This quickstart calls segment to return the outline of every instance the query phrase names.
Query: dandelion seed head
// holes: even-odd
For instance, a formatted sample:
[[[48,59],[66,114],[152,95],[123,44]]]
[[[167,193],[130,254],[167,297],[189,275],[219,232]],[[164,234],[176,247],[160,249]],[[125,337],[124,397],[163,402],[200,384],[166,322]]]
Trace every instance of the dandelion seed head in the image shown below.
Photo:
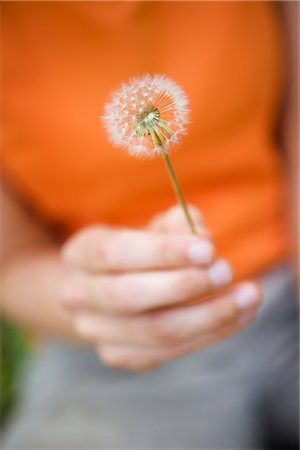
[[[113,93],[111,100],[105,107],[105,112],[102,118],[110,140],[114,146],[126,148],[129,153],[138,156],[150,156],[159,154],[161,150],[168,151],[171,143],[179,142],[179,137],[185,133],[188,120],[188,100],[184,92],[175,82],[164,76],[160,75],[149,76],[148,74],[140,78],[134,78],[126,84],[122,84],[121,88]]]

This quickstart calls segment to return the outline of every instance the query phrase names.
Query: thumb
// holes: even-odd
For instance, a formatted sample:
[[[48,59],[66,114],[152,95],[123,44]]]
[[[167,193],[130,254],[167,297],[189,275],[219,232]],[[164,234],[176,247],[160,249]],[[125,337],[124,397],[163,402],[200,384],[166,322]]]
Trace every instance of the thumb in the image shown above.
[[[190,228],[182,208],[180,205],[176,205],[161,213],[155,215],[148,225],[149,228],[154,231],[167,232],[190,232]],[[209,231],[205,228],[200,210],[196,207],[192,205],[188,205],[189,211],[197,233],[206,236],[210,236]]]

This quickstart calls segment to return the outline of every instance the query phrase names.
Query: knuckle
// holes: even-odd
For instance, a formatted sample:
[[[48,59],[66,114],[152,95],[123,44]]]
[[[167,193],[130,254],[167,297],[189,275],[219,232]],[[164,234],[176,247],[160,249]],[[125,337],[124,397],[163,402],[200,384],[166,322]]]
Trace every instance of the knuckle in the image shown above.
[[[131,250],[128,244],[128,238],[129,240],[128,232],[124,231],[118,231],[114,233],[106,233],[105,239],[102,240],[101,245],[97,247],[97,251],[98,257],[101,261],[105,268],[111,270],[118,270],[123,267],[126,249]]]
[[[114,283],[111,294],[112,300],[113,308],[116,312],[124,314],[133,314],[139,311],[138,304],[138,294],[136,285],[133,280],[130,279],[125,276],[119,276],[118,279]]]
[[[118,265],[117,254],[115,250],[114,242],[114,238],[107,234],[106,236],[104,235],[100,238],[96,239],[96,237],[88,242],[88,245],[86,251],[87,259],[89,259],[96,269],[113,269]]]
[[[225,316],[221,314],[217,314],[213,319],[213,328],[216,329],[222,328],[224,324],[226,324],[228,322],[228,318]]]
[[[108,236],[96,246],[96,252],[97,258],[102,266],[103,266],[107,269],[114,269],[120,266],[120,251],[117,245],[113,236]]]
[[[178,276],[176,286],[177,295],[184,300],[189,297],[194,296],[201,295],[205,289],[205,282],[203,274],[199,271],[193,270],[187,270],[181,272]]]
[[[109,255],[109,248],[107,244],[107,242],[101,242],[93,240],[91,240],[88,247],[87,248],[86,255],[87,253],[87,259],[90,260],[93,265],[96,268],[100,269],[109,267],[110,260]]]
[[[149,317],[147,326],[148,334],[153,342],[154,344],[163,345],[173,345],[177,343],[180,339],[180,332],[177,323],[175,327],[174,322],[167,317],[161,314],[157,314]]]
[[[97,250],[94,249],[102,248],[104,239],[109,233],[106,227],[98,226],[91,226],[83,229],[74,234],[70,239],[66,241],[62,248],[61,254],[63,259],[64,260],[69,263],[78,262],[95,264],[95,252],[97,255]]]
[[[85,282],[84,277],[77,274],[77,276],[73,275],[67,276],[65,280],[62,281],[57,292],[58,301],[65,307],[71,309],[83,306],[85,304],[88,297],[87,283]]]
[[[225,308],[221,311],[215,314],[213,321],[216,328],[220,328],[225,325],[229,322],[236,318],[238,314],[237,310],[233,307],[229,305],[227,308]]]
[[[163,265],[169,265],[169,264],[173,265],[175,261],[174,242],[171,242],[171,240],[165,238],[160,242],[159,249],[159,257]]]

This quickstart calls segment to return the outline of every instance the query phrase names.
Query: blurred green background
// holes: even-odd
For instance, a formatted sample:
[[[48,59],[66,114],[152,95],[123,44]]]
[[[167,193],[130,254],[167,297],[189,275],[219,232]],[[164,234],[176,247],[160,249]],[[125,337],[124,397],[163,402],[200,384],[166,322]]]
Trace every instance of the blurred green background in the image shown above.
[[[17,328],[2,320],[0,323],[0,331],[1,335],[0,344],[1,367],[0,374],[0,387],[1,391],[0,400],[1,428],[4,426],[15,404],[17,397],[22,374],[22,370],[26,361],[28,360],[30,353],[29,347],[23,333]]]

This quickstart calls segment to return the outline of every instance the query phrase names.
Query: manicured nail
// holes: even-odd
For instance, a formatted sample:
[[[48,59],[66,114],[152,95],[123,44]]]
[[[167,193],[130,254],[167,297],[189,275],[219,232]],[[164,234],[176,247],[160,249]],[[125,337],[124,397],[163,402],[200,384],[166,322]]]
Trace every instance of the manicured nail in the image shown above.
[[[258,290],[257,289],[253,284],[249,283],[250,284],[245,284],[237,288],[234,294],[235,299],[238,306],[242,309],[247,309],[252,307],[258,304],[259,302]]]
[[[208,240],[204,240],[200,241],[201,240],[193,242],[189,245],[188,250],[188,256],[190,261],[194,264],[208,264],[212,261],[214,253],[214,248],[212,244]]]
[[[232,270],[228,262],[222,259],[218,259],[208,270],[208,276],[213,285],[218,287],[223,286],[231,282],[233,277]]]

